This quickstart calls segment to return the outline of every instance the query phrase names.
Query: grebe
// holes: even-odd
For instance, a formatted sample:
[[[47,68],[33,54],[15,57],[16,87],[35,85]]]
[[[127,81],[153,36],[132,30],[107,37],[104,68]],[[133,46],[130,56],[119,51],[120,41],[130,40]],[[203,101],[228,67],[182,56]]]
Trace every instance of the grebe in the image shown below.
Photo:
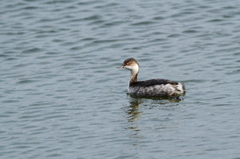
[[[139,65],[137,61],[133,58],[127,58],[119,68],[123,68],[127,69],[131,71],[130,81],[129,82],[128,89],[128,93],[132,95],[141,96],[170,96],[177,97],[185,94],[185,90],[184,85],[178,82],[176,82],[164,79],[154,79],[143,81],[137,81],[138,71],[139,73]]]

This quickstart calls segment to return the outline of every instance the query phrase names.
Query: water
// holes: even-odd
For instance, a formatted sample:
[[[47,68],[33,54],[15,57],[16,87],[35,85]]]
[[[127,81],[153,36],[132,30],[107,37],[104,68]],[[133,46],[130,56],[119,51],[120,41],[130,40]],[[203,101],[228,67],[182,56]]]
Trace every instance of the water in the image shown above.
[[[235,159],[240,158],[239,96],[240,70],[239,64],[240,50],[240,29],[239,25],[240,17],[240,2],[236,0],[228,1],[189,1],[185,0],[175,1],[145,1],[141,0],[129,1],[77,1],[53,0],[49,1],[23,0],[0,1],[0,126],[0,158],[74,158],[78,159],[93,158],[163,158],[167,159],[176,158],[192,159],[213,158],[227,158]],[[155,78],[166,78],[184,83],[187,89],[186,95],[179,101],[175,100],[134,98],[127,95],[126,90],[129,74],[128,70],[116,69],[125,59],[131,57],[137,58],[141,68],[139,76],[140,80]]]

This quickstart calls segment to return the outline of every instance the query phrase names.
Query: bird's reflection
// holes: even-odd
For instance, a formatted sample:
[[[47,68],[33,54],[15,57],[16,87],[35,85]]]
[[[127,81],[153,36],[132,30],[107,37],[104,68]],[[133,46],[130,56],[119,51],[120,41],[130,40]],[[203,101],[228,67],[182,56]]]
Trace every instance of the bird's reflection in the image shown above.
[[[151,97],[145,98],[128,95],[127,97],[129,101],[129,106],[126,106],[125,108],[126,114],[126,118],[128,122],[128,126],[124,128],[127,130],[129,130],[132,132],[130,138],[134,139],[133,144],[131,145],[135,146],[140,144],[139,141],[139,139],[144,137],[144,134],[142,134],[142,127],[143,125],[141,124],[141,115],[143,115],[144,110],[147,106],[149,109],[153,109],[159,106],[161,110],[162,109],[174,109],[174,107],[178,105],[179,102],[183,100],[184,99],[176,98],[162,98],[164,97],[159,98],[155,98]],[[161,130],[166,128],[166,125],[163,123],[159,125]],[[164,107],[161,107],[160,106],[160,104],[162,106]],[[142,120],[145,120],[144,117]]]
[[[160,97],[138,97],[130,95],[128,95],[129,101],[129,106],[127,108],[127,118],[129,122],[136,122],[143,112],[141,111],[139,111],[140,105],[148,102],[149,100],[154,102],[155,103],[150,105],[157,105],[155,104],[165,105],[171,103],[173,103],[174,106],[179,102],[183,100],[184,99],[178,98]],[[150,108],[152,108],[151,106]]]
[[[137,121],[137,120],[141,115],[142,112],[140,110],[139,112],[140,104],[143,103],[143,100],[139,99],[130,98],[129,100],[129,104],[130,104],[127,111],[128,116],[128,120],[129,122],[133,122]]]
[[[129,105],[125,107],[126,117],[127,121],[127,125],[125,129],[130,132],[129,135],[130,140],[132,143],[133,148],[141,146],[142,142],[141,142],[145,135],[146,127],[148,130],[148,125],[147,127],[146,123],[149,119],[145,117],[146,113],[144,113],[144,110],[149,112],[149,111],[145,109],[153,109],[151,110],[158,109],[175,109],[179,102],[183,100],[184,99],[176,98],[162,98],[164,97],[158,98],[153,98],[151,97],[145,98],[128,95],[127,96],[127,97],[129,101]],[[164,118],[163,122],[159,122],[155,128],[156,129],[169,129],[168,125],[164,122],[169,120],[165,119]],[[151,113],[155,113],[157,112],[153,112]]]

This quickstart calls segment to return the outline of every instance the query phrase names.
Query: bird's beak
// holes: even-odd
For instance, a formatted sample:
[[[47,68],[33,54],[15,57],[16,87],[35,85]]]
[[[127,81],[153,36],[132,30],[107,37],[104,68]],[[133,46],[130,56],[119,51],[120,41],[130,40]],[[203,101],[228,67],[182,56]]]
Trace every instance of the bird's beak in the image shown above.
[[[118,68],[124,68],[124,65],[119,66],[121,67],[115,67]]]

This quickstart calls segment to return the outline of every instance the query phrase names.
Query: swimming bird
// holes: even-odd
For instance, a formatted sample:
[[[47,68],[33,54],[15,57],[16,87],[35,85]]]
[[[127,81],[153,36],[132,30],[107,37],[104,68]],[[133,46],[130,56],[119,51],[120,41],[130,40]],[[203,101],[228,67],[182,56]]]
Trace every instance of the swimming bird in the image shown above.
[[[139,65],[137,61],[133,58],[127,58],[119,68],[124,68],[130,70],[131,72],[130,80],[128,86],[128,93],[132,95],[139,96],[150,96],[154,97],[161,96],[167,96],[178,97],[185,94],[185,88],[183,84],[179,82],[176,82],[165,79],[152,79],[144,81],[138,81],[137,78],[139,71]]]

